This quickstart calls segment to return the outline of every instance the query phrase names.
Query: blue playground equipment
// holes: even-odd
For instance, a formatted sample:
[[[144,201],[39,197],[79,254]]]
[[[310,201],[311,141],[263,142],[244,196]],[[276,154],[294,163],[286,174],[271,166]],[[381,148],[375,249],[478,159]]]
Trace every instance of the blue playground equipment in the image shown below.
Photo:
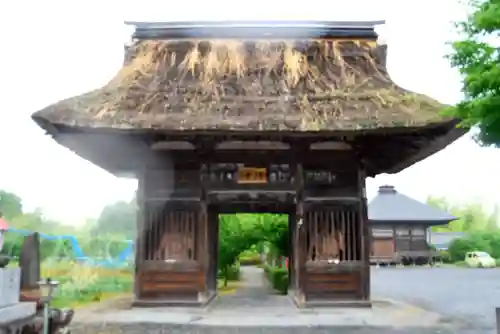
[[[40,238],[48,240],[56,241],[60,240],[69,242],[75,259],[80,262],[83,262],[89,265],[104,267],[119,267],[126,266],[133,256],[133,247],[134,245],[132,240],[126,240],[127,246],[117,257],[103,259],[91,258],[84,253],[77,240],[74,235],[65,235],[55,236],[38,232]],[[27,236],[35,232],[12,228],[8,228],[8,232],[11,232]]]

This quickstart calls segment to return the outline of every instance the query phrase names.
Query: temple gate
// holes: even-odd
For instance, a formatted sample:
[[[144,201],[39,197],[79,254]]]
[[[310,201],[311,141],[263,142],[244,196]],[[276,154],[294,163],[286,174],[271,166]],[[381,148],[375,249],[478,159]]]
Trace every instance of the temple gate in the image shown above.
[[[328,305],[370,305],[370,274],[369,269],[370,235],[367,223],[365,179],[381,173],[395,173],[436,152],[464,133],[456,128],[457,120],[439,117],[438,112],[442,105],[428,97],[406,91],[392,82],[386,70],[387,46],[378,44],[374,27],[382,22],[319,22],[257,23],[253,26],[246,23],[135,23],[134,41],[126,47],[124,66],[116,77],[100,89],[56,103],[34,114],[33,119],[59,142],[84,158],[119,176],[131,176],[139,179],[137,223],[135,305],[206,305],[217,294],[218,215],[222,213],[249,212],[288,213],[291,245],[289,294],[299,306]]]

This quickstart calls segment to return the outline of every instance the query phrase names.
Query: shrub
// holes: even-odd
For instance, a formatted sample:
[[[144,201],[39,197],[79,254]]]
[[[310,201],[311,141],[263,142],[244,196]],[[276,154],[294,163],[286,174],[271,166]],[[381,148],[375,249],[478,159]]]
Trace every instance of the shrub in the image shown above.
[[[288,269],[282,268],[274,268],[266,265],[265,271],[270,282],[273,288],[281,294],[287,294],[289,284]]]
[[[230,281],[239,281],[240,279],[240,266],[238,265],[232,265],[234,266],[230,266],[227,274],[229,282]]]
[[[438,256],[440,260],[444,263],[452,263],[451,257],[449,251],[444,250],[440,250],[438,253]]]
[[[464,261],[467,252],[476,251],[482,251],[487,252],[495,258],[500,258],[500,233],[491,233],[477,232],[471,234],[466,237],[456,239],[451,242],[448,251],[452,262]]]
[[[240,265],[243,266],[255,266],[261,264],[260,254],[256,254],[254,255],[247,256],[249,255],[244,256],[240,256],[239,261]]]
[[[240,279],[240,269],[239,265],[231,265],[233,266],[228,266],[226,270],[225,271],[222,267],[218,274],[218,279],[223,279],[229,281],[239,281]]]
[[[57,239],[48,239],[40,238],[40,256],[42,261],[50,257],[69,258],[73,257],[73,253],[71,244],[67,240]],[[25,237],[22,235],[8,232],[6,235],[3,251],[8,255],[17,258],[20,256],[21,248],[23,244]]]

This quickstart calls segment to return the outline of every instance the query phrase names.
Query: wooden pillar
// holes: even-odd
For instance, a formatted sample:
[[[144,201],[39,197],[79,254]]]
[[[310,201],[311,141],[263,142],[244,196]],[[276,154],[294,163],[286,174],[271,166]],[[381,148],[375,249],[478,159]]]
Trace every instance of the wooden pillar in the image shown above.
[[[141,172],[136,175],[138,182],[138,187],[136,193],[136,204],[137,208],[136,217],[136,235],[134,247],[134,300],[138,300],[140,291],[140,275],[139,275],[141,263],[144,258],[144,239],[145,217],[145,193],[144,195],[145,177],[144,172]]]
[[[288,247],[289,251],[287,255],[288,255],[288,266],[289,286],[290,290],[295,290],[295,284],[294,261],[294,247],[295,225],[296,227],[295,220],[295,209],[294,212],[288,212]]]
[[[294,176],[294,186],[296,194],[296,203],[293,227],[294,228],[293,235],[293,249],[294,253],[293,257],[294,277],[294,299],[297,305],[300,306],[304,305],[305,301],[304,291],[305,283],[305,264],[306,260],[305,245],[304,222],[303,197],[304,179],[302,163],[296,161],[292,167]]]
[[[368,220],[368,216],[366,192],[366,177],[364,168],[361,165],[358,171],[358,196],[360,200],[359,215],[360,219],[362,250],[363,270],[362,274],[363,286],[363,299],[370,302],[370,286],[371,282],[370,275],[370,252],[372,240],[372,235]]]
[[[217,286],[218,266],[219,244],[219,235],[218,231],[219,219],[217,210],[213,207],[209,205],[208,212],[208,225],[210,233],[209,232],[210,260],[210,272],[207,274],[210,275],[211,283],[211,289],[215,296],[217,292]]]
[[[203,197],[199,204],[199,208],[196,214],[198,219],[196,223],[197,233],[195,242],[196,254],[196,260],[200,266],[203,273],[203,282],[201,283],[202,291],[199,291],[198,299],[202,304],[206,304],[212,297],[209,292],[210,274],[209,249],[210,247],[209,242],[210,242],[208,234],[208,210],[206,202]]]

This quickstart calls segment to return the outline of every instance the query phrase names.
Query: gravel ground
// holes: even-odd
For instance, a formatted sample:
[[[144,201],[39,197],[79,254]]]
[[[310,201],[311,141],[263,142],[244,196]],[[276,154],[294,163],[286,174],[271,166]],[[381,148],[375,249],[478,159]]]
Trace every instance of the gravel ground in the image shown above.
[[[500,306],[500,269],[474,269],[451,267],[436,268],[420,267],[412,268],[372,268],[372,296],[386,297],[418,306],[427,310],[437,312],[447,317],[451,321],[460,323],[465,326],[475,329],[477,333],[495,333],[495,308]]]
[[[328,333],[341,334],[479,334],[495,334],[495,307],[500,306],[500,269],[436,268],[414,267],[416,268],[372,268],[372,295],[374,299],[387,298],[414,305],[429,311],[437,312],[444,316],[444,320],[440,328],[407,328],[357,327],[327,328],[311,326],[289,327],[272,327],[250,328],[243,326],[201,326],[194,324],[167,325],[147,323],[140,323],[115,325],[75,324],[72,330],[73,334],[88,333],[124,333],[133,334],[137,333],[204,334],[248,334],[252,333],[269,334],[324,334]],[[250,275],[247,279],[253,283],[232,297],[225,298],[220,308],[235,308],[242,303],[255,307],[273,303],[275,297],[269,294],[268,289],[263,287],[257,272],[249,271],[246,275]],[[277,303],[275,307],[286,307]]]
[[[346,327],[340,328],[304,327],[282,328],[265,327],[257,328],[249,328],[241,327],[237,328],[231,327],[219,327],[213,326],[209,327],[191,326],[165,326],[146,324],[137,324],[133,325],[123,325],[118,327],[108,326],[104,330],[94,326],[89,326],[72,329],[72,334],[86,334],[90,333],[95,334],[117,334],[121,333],[132,334],[211,334],[482,334],[483,332],[463,330],[458,331],[454,330],[449,330],[426,328],[414,328],[396,329],[376,327],[365,327],[361,328],[357,327],[350,328]]]

